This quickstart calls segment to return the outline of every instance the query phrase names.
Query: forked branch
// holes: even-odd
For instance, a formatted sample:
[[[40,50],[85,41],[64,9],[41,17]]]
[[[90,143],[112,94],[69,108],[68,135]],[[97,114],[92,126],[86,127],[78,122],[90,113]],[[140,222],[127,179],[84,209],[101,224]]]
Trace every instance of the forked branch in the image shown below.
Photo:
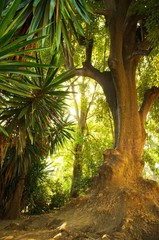
[[[145,92],[143,102],[139,112],[140,114],[141,120],[143,123],[144,124],[146,120],[146,117],[152,106],[155,101],[159,95],[159,88],[155,87],[151,87],[153,88],[149,89]]]

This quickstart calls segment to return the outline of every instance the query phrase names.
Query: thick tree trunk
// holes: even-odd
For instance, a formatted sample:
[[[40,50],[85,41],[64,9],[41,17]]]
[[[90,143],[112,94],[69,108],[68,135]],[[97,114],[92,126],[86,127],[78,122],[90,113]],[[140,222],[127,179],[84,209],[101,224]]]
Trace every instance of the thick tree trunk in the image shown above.
[[[153,89],[145,95],[140,111],[137,100],[137,93],[135,79],[136,68],[141,56],[138,50],[138,45],[136,41],[136,33],[138,16],[134,16],[130,17],[131,11],[128,10],[133,1],[129,0],[103,0],[105,7],[105,14],[110,33],[110,51],[109,64],[110,72],[101,72],[93,67],[91,63],[91,52],[86,51],[86,60],[83,64],[83,68],[76,71],[78,75],[87,76],[96,80],[102,87],[104,92],[114,119],[115,135],[114,149],[109,149],[104,152],[104,159],[103,164],[99,170],[99,175],[94,178],[93,185],[88,195],[82,199],[78,199],[65,209],[57,217],[62,219],[62,222],[67,221],[67,228],[72,230],[76,228],[87,234],[88,239],[131,240],[157,240],[159,235],[159,188],[156,182],[143,179],[142,174],[144,163],[142,160],[142,155],[146,137],[144,125],[147,113],[154,100],[159,94],[157,90]],[[68,220],[72,213],[74,217]],[[73,225],[73,219],[75,219],[75,223]]]
[[[146,138],[145,128],[144,126],[147,113],[154,100],[158,95],[157,89],[152,89],[145,97],[140,110],[138,105],[135,74],[138,63],[141,56],[138,51],[138,44],[136,40],[137,17],[133,16],[129,18],[129,7],[132,1],[128,0],[115,1],[103,0],[105,4],[106,10],[105,14],[110,32],[110,49],[109,64],[110,72],[104,72],[102,73],[91,65],[91,52],[86,51],[87,58],[85,63],[83,63],[83,68],[77,70],[77,74],[90,77],[96,80],[102,87],[104,92],[114,119],[115,135],[114,149],[109,149],[104,152],[104,161],[99,170],[99,175],[94,179],[94,183],[90,192],[85,199],[81,200],[75,205],[77,226],[80,221],[80,213],[82,210],[82,216],[85,221],[81,230],[86,229],[94,237],[93,233],[98,232],[101,239],[116,239],[129,240],[136,239],[138,240],[145,239],[157,240],[159,235],[159,201],[158,199],[159,189],[158,185],[154,181],[144,180],[142,176],[142,172],[144,165],[142,158],[143,150]]]

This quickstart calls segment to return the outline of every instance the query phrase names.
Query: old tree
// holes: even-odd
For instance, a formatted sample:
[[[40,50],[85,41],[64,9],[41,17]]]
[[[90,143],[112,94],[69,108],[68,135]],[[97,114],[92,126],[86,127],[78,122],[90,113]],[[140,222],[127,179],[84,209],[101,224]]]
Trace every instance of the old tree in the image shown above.
[[[114,140],[114,148],[104,151],[104,161],[99,171],[99,175],[94,181],[90,194],[82,200],[76,210],[77,225],[81,216],[80,209],[83,208],[83,226],[85,230],[93,233],[98,232],[101,237],[105,233],[111,235],[112,239],[157,239],[159,232],[159,189],[157,183],[143,179],[142,174],[144,163],[144,159],[142,159],[144,145],[146,140],[145,123],[147,115],[159,93],[159,89],[155,86],[143,93],[143,100],[141,105],[139,105],[136,83],[136,71],[139,63],[142,58],[148,55],[155,46],[157,37],[159,15],[156,9],[159,9],[159,5],[158,1],[106,0],[101,1],[92,1],[94,14],[92,23],[97,22],[96,16],[102,15],[105,19],[105,30],[109,29],[110,39],[110,53],[108,59],[109,71],[102,71],[96,68],[93,57],[93,50],[97,43],[93,38],[93,27],[87,26],[86,35],[79,39],[79,44],[85,46],[86,52],[86,57],[82,68],[76,70],[77,75],[90,77],[99,83],[103,90],[113,116],[115,133]],[[67,62],[72,64],[72,60],[67,58]]]
[[[52,226],[66,222],[66,227],[61,234],[67,235],[69,239],[73,239],[72,235],[74,231],[81,232],[80,239],[123,239],[129,240],[136,239],[149,239],[154,240],[158,239],[159,233],[159,189],[157,183],[153,181],[143,179],[142,174],[144,163],[144,159],[142,159],[143,151],[146,139],[145,124],[147,115],[159,93],[157,86],[147,89],[143,96],[142,104],[139,105],[136,78],[136,70],[141,59],[149,54],[153,49],[157,47],[158,23],[159,19],[159,4],[158,0],[145,1],[135,0],[98,0],[94,1],[89,1],[93,14],[91,18],[92,24],[97,24],[101,15],[105,20],[105,31],[110,33],[108,65],[107,69],[102,68],[98,69],[94,64],[93,53],[96,42],[91,24],[86,26],[85,36],[77,36],[79,45],[86,49],[85,60],[82,67],[75,69],[75,75],[90,77],[100,84],[104,92],[114,120],[114,148],[105,151],[103,163],[99,170],[99,175],[93,181],[92,187],[87,195],[82,198],[78,198],[72,202],[54,217],[59,221],[52,221]],[[72,67],[74,64],[73,53],[71,56],[65,48],[66,65]],[[58,5],[63,2],[65,1],[57,1]],[[62,228],[57,228],[61,231]]]

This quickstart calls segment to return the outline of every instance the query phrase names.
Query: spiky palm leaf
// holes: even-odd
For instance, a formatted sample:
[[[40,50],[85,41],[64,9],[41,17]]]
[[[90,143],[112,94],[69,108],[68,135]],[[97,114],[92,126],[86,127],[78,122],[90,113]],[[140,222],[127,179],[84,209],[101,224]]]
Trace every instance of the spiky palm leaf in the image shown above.
[[[63,85],[71,75],[70,71],[57,75],[57,68],[44,68],[39,65],[35,66],[35,72],[38,76],[22,76],[13,78],[4,79],[3,83],[0,83],[0,88],[3,89],[0,100],[1,111],[0,120],[9,136],[8,146],[8,150],[6,154],[5,160],[2,165],[0,173],[3,180],[2,186],[3,192],[3,205],[6,206],[11,203],[12,195],[21,176],[21,174],[26,174],[29,166],[35,161],[40,161],[40,159],[47,156],[49,152],[52,152],[57,144],[62,144],[64,139],[71,137],[70,125],[65,116],[64,117],[65,99],[68,93]],[[52,59],[51,64],[56,65],[57,57],[56,52]],[[4,209],[4,215],[6,210]]]
[[[68,93],[63,87],[62,84],[67,81],[67,79],[71,77],[70,71],[67,71],[61,74],[56,76],[57,71],[57,67],[52,67],[52,65],[56,65],[57,59],[57,54],[56,52],[52,59],[50,67],[44,69],[42,64],[37,64],[34,68],[35,75],[31,76],[9,77],[4,78],[0,83],[0,87],[3,91],[0,98],[0,107],[1,111],[0,122],[1,122],[12,139],[12,145],[15,145],[17,150],[18,154],[22,153],[26,145],[26,140],[28,136],[33,145],[36,140],[36,138],[39,139],[39,135],[42,134],[47,136],[52,134],[52,131],[55,135],[59,135],[59,133],[56,133],[58,128],[64,126],[66,122],[63,117],[65,104],[64,101]]]
[[[57,52],[55,53],[49,66],[44,65],[36,56],[31,56],[27,52],[32,52],[36,49],[26,49],[27,46],[45,38],[43,34],[51,32],[50,35],[58,48],[59,48],[62,34],[66,42],[69,46],[69,34],[67,30],[68,23],[76,35],[76,30],[81,31],[81,27],[75,16],[78,12],[85,20],[89,20],[85,10],[85,1],[70,1],[59,0],[55,1],[49,0],[45,1],[31,0],[4,0],[0,7],[0,100],[0,131],[5,133],[8,137],[2,138],[2,133],[0,137],[1,143],[5,139],[8,149],[6,148],[2,157],[6,161],[1,161],[0,172],[0,203],[3,199],[3,206],[8,206],[12,193],[15,188],[21,174],[27,171],[28,166],[34,158],[38,161],[54,148],[57,143],[62,143],[64,138],[71,137],[69,130],[70,126],[68,122],[64,117],[64,100],[68,93],[63,88],[63,84],[71,77],[71,73],[67,72],[57,75]],[[33,13],[33,17],[30,29],[30,33],[26,34],[28,28],[30,23],[30,17]],[[28,25],[27,25],[23,35],[19,35],[26,21]],[[35,39],[31,37],[39,31],[41,35]],[[37,30],[39,26],[47,27]],[[29,19],[29,24],[27,21]]]
[[[70,31],[77,37],[77,33],[83,34],[83,30],[79,20],[77,16],[80,16],[84,21],[88,23],[89,21],[88,11],[90,11],[87,4],[85,0],[26,0],[22,0],[21,7],[28,5],[25,12],[33,16],[30,21],[29,32],[33,32],[40,28],[42,30],[38,33],[42,36],[49,34],[51,42],[56,44],[57,50],[61,43],[61,39],[63,38],[70,49]]]
[[[0,85],[1,83],[0,92],[0,117],[2,114],[3,108],[7,105],[4,101],[3,96],[4,92],[7,91],[5,83],[6,81],[10,85],[10,89],[12,88],[13,94],[15,90],[16,92],[16,87],[13,89],[11,85],[11,81],[15,82],[14,81],[15,75],[20,76],[29,76],[27,75],[34,76],[39,76],[36,72],[31,70],[31,67],[39,66],[36,62],[35,57],[30,56],[30,52],[36,51],[34,49],[30,50],[26,50],[25,48],[44,38],[45,36],[34,39],[28,40],[29,35],[18,35],[18,31],[25,21],[25,17],[29,17],[27,11],[26,12],[27,6],[17,13],[17,9],[21,1],[22,0],[14,0],[12,1],[4,0],[0,6],[0,65]],[[0,122],[0,163],[1,167],[7,150],[8,144],[8,138],[4,137],[6,136],[8,137],[9,135],[6,130],[4,124],[1,124],[3,122]],[[17,56],[22,61],[16,61]],[[37,51],[41,51],[40,47]],[[41,67],[45,65],[40,65]],[[14,78],[13,76],[14,73]]]

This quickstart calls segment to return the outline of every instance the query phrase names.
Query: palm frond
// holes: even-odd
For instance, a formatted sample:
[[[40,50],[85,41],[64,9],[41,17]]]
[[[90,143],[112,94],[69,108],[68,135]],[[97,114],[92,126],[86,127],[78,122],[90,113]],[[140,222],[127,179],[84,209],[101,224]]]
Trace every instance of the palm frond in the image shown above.
[[[77,36],[77,32],[80,32],[80,34],[83,34],[83,29],[81,24],[77,17],[77,13],[85,22],[89,23],[89,16],[88,14],[90,10],[88,6],[84,0],[73,0],[75,1],[70,0],[64,1],[66,0],[61,0],[55,1],[49,0],[45,1],[45,0],[38,1],[34,0],[33,5],[33,17],[29,30],[31,32],[35,31],[38,28],[43,26],[41,33],[40,31],[41,36],[49,33],[51,42],[56,44],[57,49],[59,49],[61,42],[61,41],[63,37],[65,41],[69,48],[70,48],[70,30],[76,36]]]

